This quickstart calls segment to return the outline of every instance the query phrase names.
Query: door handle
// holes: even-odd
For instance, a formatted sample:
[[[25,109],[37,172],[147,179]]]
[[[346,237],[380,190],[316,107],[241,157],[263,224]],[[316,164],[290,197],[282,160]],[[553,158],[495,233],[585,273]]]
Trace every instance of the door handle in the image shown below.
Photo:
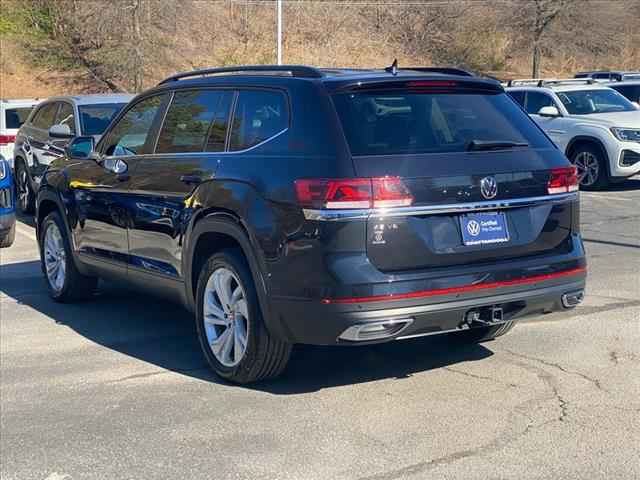
[[[200,176],[194,175],[184,175],[180,177],[180,181],[188,185],[193,184],[198,184],[202,183],[202,179]]]
[[[550,129],[548,132],[550,134],[564,134],[565,132],[561,130]]]

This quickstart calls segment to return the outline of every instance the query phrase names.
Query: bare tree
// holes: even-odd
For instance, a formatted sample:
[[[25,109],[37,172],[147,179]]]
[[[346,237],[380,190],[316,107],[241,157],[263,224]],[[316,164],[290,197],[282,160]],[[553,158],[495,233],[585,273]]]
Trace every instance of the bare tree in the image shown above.
[[[532,67],[532,77],[537,78],[540,74],[540,66],[542,58],[542,42],[545,35],[560,15],[566,11],[569,6],[573,3],[573,0],[533,0],[534,7],[533,18],[533,26],[532,30],[533,38]]]

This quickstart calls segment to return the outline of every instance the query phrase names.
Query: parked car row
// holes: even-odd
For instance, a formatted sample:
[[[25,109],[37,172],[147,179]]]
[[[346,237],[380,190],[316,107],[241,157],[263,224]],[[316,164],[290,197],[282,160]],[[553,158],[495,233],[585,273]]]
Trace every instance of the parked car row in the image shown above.
[[[42,102],[22,125],[15,138],[14,155],[14,164],[18,193],[18,209],[24,213],[33,213],[35,197],[42,175],[53,160],[64,155],[64,150],[69,140],[77,136],[91,136],[97,140],[117,114],[134,96],[122,94],[67,96],[50,98]]]

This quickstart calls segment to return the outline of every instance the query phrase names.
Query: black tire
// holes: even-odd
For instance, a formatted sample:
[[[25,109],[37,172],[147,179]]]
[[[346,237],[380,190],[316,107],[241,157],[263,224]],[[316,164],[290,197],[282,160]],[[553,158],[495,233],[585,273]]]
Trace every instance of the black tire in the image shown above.
[[[47,284],[50,296],[54,301],[62,303],[70,303],[87,299],[92,296],[96,289],[98,281],[97,277],[91,277],[83,275],[78,271],[73,260],[71,248],[67,232],[63,221],[59,213],[56,210],[47,216],[43,221],[39,229],[40,235],[38,240],[40,249],[41,261],[42,270]],[[59,230],[62,240],[62,244],[64,248],[64,260],[65,270],[63,282],[61,288],[55,288],[52,284],[47,273],[47,269],[45,261],[45,240],[47,232],[53,225]]]
[[[590,144],[579,145],[572,153],[571,161],[578,169],[578,174],[582,176],[579,187],[583,190],[600,190],[606,188],[609,184],[609,177],[606,162],[608,161],[599,148]],[[592,178],[589,174],[581,174],[584,170],[585,159],[589,159],[589,163],[593,161],[597,162],[597,166],[591,173],[595,178],[594,182],[589,180]]]
[[[9,230],[1,236],[0,237],[0,248],[7,248],[11,246],[14,242],[15,238],[16,228],[15,222]]]
[[[516,323],[515,320],[498,325],[487,327],[476,327],[460,332],[454,333],[452,338],[459,343],[470,344],[480,343],[482,342],[489,341],[506,334],[511,330],[512,330]]]
[[[15,181],[17,189],[17,206],[20,212],[26,215],[30,215],[34,213],[35,209],[35,194],[31,186],[29,172],[23,161],[16,162],[16,176]]]
[[[249,267],[240,249],[227,249],[213,255],[208,259],[199,275],[196,297],[197,301],[196,322],[197,332],[203,353],[209,365],[214,372],[221,377],[232,382],[244,384],[276,377],[285,369],[291,352],[291,345],[275,338],[271,335],[265,326],[252,275]],[[244,355],[236,366],[225,366],[215,356],[210,345],[205,328],[204,317],[204,300],[207,283],[213,272],[221,268],[229,269],[239,281],[244,292],[244,297],[247,302],[249,317],[247,321],[247,337]]]

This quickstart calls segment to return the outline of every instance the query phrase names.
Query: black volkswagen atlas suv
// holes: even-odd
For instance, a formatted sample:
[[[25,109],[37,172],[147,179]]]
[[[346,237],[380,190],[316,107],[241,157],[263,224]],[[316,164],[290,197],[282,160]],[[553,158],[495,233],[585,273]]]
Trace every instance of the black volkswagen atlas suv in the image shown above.
[[[37,231],[44,275],[54,301],[68,302],[91,296],[99,278],[114,279],[176,301],[194,314],[200,343],[210,367],[222,377],[241,384],[276,376],[285,369],[293,344],[359,345],[451,332],[462,341],[478,342],[506,334],[522,316],[571,308],[582,301],[586,276],[585,256],[579,229],[578,183],[574,167],[496,81],[451,68],[425,68],[369,70],[327,69],[288,65],[207,69],[174,75],[133,99],[115,118],[95,146],[93,136],[75,137],[45,172],[37,196]]]

